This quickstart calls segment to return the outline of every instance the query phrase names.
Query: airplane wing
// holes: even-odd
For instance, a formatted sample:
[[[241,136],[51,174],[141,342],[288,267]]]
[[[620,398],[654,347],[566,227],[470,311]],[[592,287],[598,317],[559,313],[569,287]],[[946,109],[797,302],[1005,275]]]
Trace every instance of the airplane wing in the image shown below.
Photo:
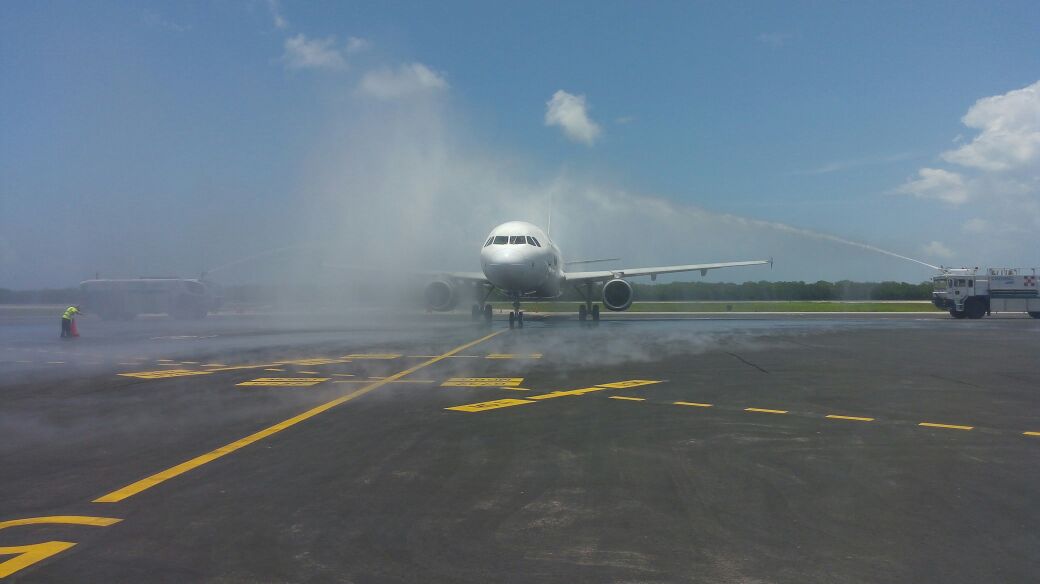
[[[772,260],[764,260],[682,265],[641,268],[565,273],[564,278],[567,283],[580,283],[604,281],[620,278],[640,276],[648,276],[655,277],[659,274],[699,271],[704,275],[708,270],[721,268],[760,265],[768,264],[772,267]]]

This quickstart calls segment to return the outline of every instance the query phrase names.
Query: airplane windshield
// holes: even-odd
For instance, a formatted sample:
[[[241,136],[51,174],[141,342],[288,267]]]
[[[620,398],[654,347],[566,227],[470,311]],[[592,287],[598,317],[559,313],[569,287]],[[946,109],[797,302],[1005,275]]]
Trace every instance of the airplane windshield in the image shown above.
[[[526,242],[525,236],[510,236],[509,239],[509,243],[512,244],[525,244]]]
[[[541,247],[537,240],[534,237],[528,236],[527,239],[528,244],[531,245],[538,247]]]
[[[489,238],[485,244],[484,248],[490,245],[491,245],[494,239],[494,237],[489,237]]]
[[[493,243],[496,245],[500,245],[507,244],[508,242],[508,237],[506,236],[495,236],[494,239]]]

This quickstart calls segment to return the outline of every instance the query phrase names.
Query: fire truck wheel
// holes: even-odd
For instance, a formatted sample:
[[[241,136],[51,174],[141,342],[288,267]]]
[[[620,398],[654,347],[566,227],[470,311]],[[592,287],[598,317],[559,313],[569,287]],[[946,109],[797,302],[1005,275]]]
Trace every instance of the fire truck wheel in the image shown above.
[[[950,309],[949,312],[951,316],[957,319],[961,319],[965,318],[967,312],[963,311],[959,311],[955,309]]]
[[[968,319],[980,319],[985,315],[986,309],[985,305],[979,298],[969,298],[965,303],[964,311]]]

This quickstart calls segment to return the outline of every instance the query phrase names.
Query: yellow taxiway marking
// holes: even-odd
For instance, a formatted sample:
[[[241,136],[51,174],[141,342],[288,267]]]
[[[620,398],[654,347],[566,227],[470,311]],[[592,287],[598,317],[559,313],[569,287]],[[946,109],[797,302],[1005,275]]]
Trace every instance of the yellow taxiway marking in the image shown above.
[[[281,372],[287,371],[285,369],[279,368],[265,368],[264,371]]]
[[[333,376],[340,377],[354,377],[354,374],[350,374],[334,373]]]
[[[331,378],[258,378],[256,379],[236,384],[238,386],[276,386],[295,387],[312,386],[325,381]]]
[[[928,427],[962,430],[969,431],[975,428],[973,426],[957,425],[942,424],[936,423],[922,422],[918,424],[919,426]]]
[[[308,374],[315,375],[320,374],[320,372],[314,371],[303,371],[301,370],[296,372],[303,374]]]
[[[436,380],[393,380],[388,383],[417,383],[421,384],[436,383]],[[373,381],[371,379],[367,380],[358,379],[354,380],[335,380],[331,383],[363,383],[370,383]]]
[[[536,401],[572,396],[579,396],[589,393],[612,389],[632,387],[652,383],[659,383],[659,381],[641,380],[631,380],[570,390],[554,391],[543,394],[530,396],[524,399],[512,399],[494,400],[486,402],[481,402],[446,408],[450,410],[468,412],[477,412],[532,403]],[[635,401],[643,401],[643,398],[626,398]],[[510,389],[508,386],[503,388]]]
[[[518,386],[523,382],[524,378],[450,378],[441,384],[442,387],[514,387]]]
[[[622,381],[597,385],[597,387],[620,389],[649,385],[653,384],[662,383],[662,381],[656,380],[630,380],[626,381]]]
[[[301,359],[279,362],[280,365],[289,365],[312,366],[345,363],[351,362],[346,358],[311,358],[309,359]]]
[[[770,409],[754,408],[745,408],[744,411],[753,412],[765,413],[776,414],[787,414],[789,411],[781,410]]]
[[[402,356],[401,354],[387,353],[373,353],[369,354],[352,354],[343,356],[342,359],[374,359],[385,360],[396,359]],[[435,358],[445,358],[441,356],[432,357]]]
[[[674,406],[675,405],[706,408],[713,407],[713,404],[679,401],[673,402]]]
[[[1023,435],[1030,436],[1040,436],[1040,432],[1028,431],[1024,432],[1023,431]]]
[[[27,525],[46,524],[67,524],[97,526],[110,526],[123,520],[116,518],[85,516],[45,516],[43,517],[37,517],[4,521],[0,522],[0,530],[12,527]]]
[[[345,395],[315,407],[300,414],[238,440],[140,480],[97,498],[92,502],[103,503],[120,502],[152,487],[240,449],[318,415],[335,407],[371,392],[391,382],[411,374],[421,369],[434,364],[450,356],[486,341],[504,332],[503,329],[457,347],[443,354],[420,363],[382,380],[375,381]]]
[[[540,359],[543,355],[539,353],[523,354],[511,354],[491,353],[485,356],[486,359]]]
[[[829,414],[824,417],[830,419],[834,419],[854,421],[859,421],[868,422],[875,421],[875,418],[865,417],[845,416],[843,415]]]
[[[181,361],[180,364],[189,364],[196,365],[200,363],[196,361],[195,361]]]
[[[505,390],[520,391],[532,391],[531,389],[514,386],[501,386],[500,388]]]
[[[609,399],[621,400],[632,401],[645,401],[647,398],[642,398],[622,396],[609,396]]]
[[[449,358],[479,358],[482,356],[476,355],[454,355]],[[409,355],[408,358],[429,358],[436,357],[431,355]]]
[[[206,367],[225,367],[226,365],[227,364],[217,363],[208,363],[201,366]]]
[[[445,408],[449,410],[467,412],[477,412],[508,407],[527,404],[537,403],[533,401],[522,399],[502,399],[485,402],[482,402]]]
[[[30,545],[0,547],[0,556],[11,555],[16,556],[0,563],[0,578],[4,578],[34,564],[68,549],[76,545],[75,543],[60,541],[49,541]],[[47,516],[4,521],[0,523],[0,530],[11,527],[26,525],[49,524],[70,524],[102,527],[112,525],[123,520],[117,518],[82,516]]]
[[[181,369],[168,369],[170,370],[151,371],[128,373],[121,373],[118,375],[143,379],[156,379],[198,375],[209,375],[212,371],[200,371]]]

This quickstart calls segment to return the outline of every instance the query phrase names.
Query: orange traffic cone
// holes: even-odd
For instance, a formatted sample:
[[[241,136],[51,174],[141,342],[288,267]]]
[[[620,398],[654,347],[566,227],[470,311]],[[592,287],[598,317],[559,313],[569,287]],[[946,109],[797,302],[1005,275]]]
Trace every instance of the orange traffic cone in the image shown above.
[[[78,332],[76,321],[75,319],[72,319],[70,329],[72,338],[73,337],[78,337],[80,336]]]

